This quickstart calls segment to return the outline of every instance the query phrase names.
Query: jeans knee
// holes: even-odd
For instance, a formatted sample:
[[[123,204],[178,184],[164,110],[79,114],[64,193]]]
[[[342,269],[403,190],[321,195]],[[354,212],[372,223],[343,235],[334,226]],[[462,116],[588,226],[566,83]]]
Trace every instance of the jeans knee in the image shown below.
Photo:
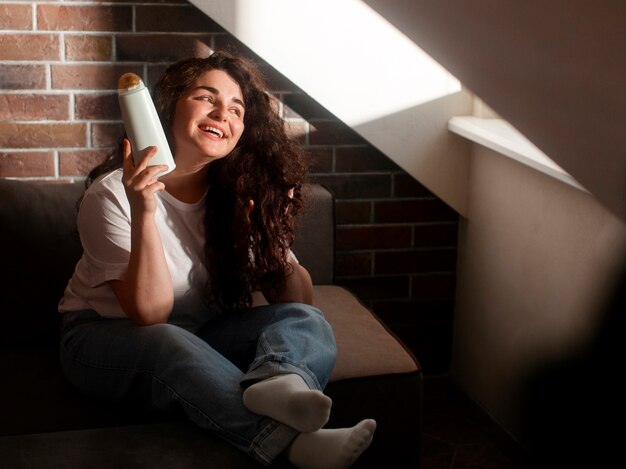
[[[290,309],[288,313],[290,317],[296,317],[304,321],[304,328],[309,334],[317,339],[316,341],[323,345],[323,351],[327,354],[329,359],[336,357],[336,345],[335,338],[332,327],[329,322],[325,319],[323,312],[318,308],[312,305],[296,303],[289,303]]]
[[[161,339],[175,338],[179,336],[183,330],[179,327],[175,325],[167,323],[161,323],[144,326],[138,326],[145,335],[150,335],[156,338]]]
[[[177,356],[195,353],[198,348],[202,348],[205,344],[201,340],[191,333],[175,325],[168,323],[140,326],[139,342],[145,350],[168,356]]]
[[[311,305],[303,303],[284,303],[270,306],[278,313],[283,316],[290,317],[295,317],[303,319],[309,319],[313,321],[320,321],[325,322],[324,315],[320,309]]]

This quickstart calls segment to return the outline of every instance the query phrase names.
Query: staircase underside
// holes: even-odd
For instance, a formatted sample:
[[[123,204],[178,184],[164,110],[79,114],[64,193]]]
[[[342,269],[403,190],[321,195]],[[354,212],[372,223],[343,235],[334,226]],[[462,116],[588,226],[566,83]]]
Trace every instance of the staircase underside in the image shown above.
[[[613,212],[626,220],[626,139],[623,132],[626,119],[626,92],[622,82],[626,72],[626,10],[620,2],[604,2],[600,5],[581,0],[506,2],[481,1],[468,3],[451,0],[355,0],[306,2],[289,0],[237,0],[227,1],[191,0],[199,8],[358,133],[461,214],[466,215],[468,148],[450,135],[446,123],[452,116],[471,114],[471,95],[461,89],[457,78],[522,133]],[[386,20],[406,35],[385,31]],[[410,64],[419,64],[417,73],[409,70]],[[431,62],[429,55],[445,68]]]

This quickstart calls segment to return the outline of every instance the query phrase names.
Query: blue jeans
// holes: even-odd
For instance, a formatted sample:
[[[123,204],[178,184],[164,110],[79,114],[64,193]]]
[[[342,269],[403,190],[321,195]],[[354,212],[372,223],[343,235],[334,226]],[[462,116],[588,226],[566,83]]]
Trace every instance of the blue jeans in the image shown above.
[[[225,314],[209,321],[194,333],[173,324],[138,326],[128,319],[104,319],[91,310],[63,313],[60,354],[62,367],[67,378],[81,391],[92,396],[109,400],[135,399],[164,410],[180,407],[189,419],[201,427],[211,430],[264,464],[269,464],[288,447],[298,434],[296,430],[269,418],[252,413],[243,405],[242,394],[246,386],[278,374],[298,373],[312,389],[324,390],[335,363],[336,347],[332,330],[318,309],[304,304],[288,303],[253,308],[240,313]]]

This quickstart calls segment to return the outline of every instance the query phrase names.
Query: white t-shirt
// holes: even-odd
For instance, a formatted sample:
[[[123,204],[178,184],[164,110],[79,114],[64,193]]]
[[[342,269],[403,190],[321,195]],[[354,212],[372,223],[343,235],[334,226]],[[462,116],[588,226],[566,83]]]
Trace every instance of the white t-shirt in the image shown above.
[[[130,253],[131,226],[130,207],[122,182],[122,169],[107,174],[92,184],[87,190],[81,203],[77,223],[81,241],[84,251],[67,286],[59,307],[60,312],[90,309],[105,317],[126,317],[107,281],[121,279],[126,270]],[[203,292],[207,278],[207,272],[204,262],[204,198],[193,204],[183,203],[164,191],[157,193],[156,221],[174,287],[174,306],[169,322],[193,328],[209,319],[216,312],[208,310],[203,301]]]

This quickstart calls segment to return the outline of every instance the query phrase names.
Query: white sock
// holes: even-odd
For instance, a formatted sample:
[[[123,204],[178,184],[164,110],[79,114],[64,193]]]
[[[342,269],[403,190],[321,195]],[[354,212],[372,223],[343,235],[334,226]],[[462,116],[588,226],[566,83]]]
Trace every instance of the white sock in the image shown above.
[[[247,388],[243,394],[244,405],[252,412],[272,418],[301,432],[313,432],[321,428],[329,419],[332,402],[330,398],[318,390],[311,390],[302,377],[296,374],[283,374],[256,383]]]
[[[300,469],[341,469],[346,468],[353,464],[358,458],[370,445],[376,426],[376,421],[367,418],[351,428],[331,429],[322,429],[312,433],[301,433],[287,450],[287,457],[294,466]]]

